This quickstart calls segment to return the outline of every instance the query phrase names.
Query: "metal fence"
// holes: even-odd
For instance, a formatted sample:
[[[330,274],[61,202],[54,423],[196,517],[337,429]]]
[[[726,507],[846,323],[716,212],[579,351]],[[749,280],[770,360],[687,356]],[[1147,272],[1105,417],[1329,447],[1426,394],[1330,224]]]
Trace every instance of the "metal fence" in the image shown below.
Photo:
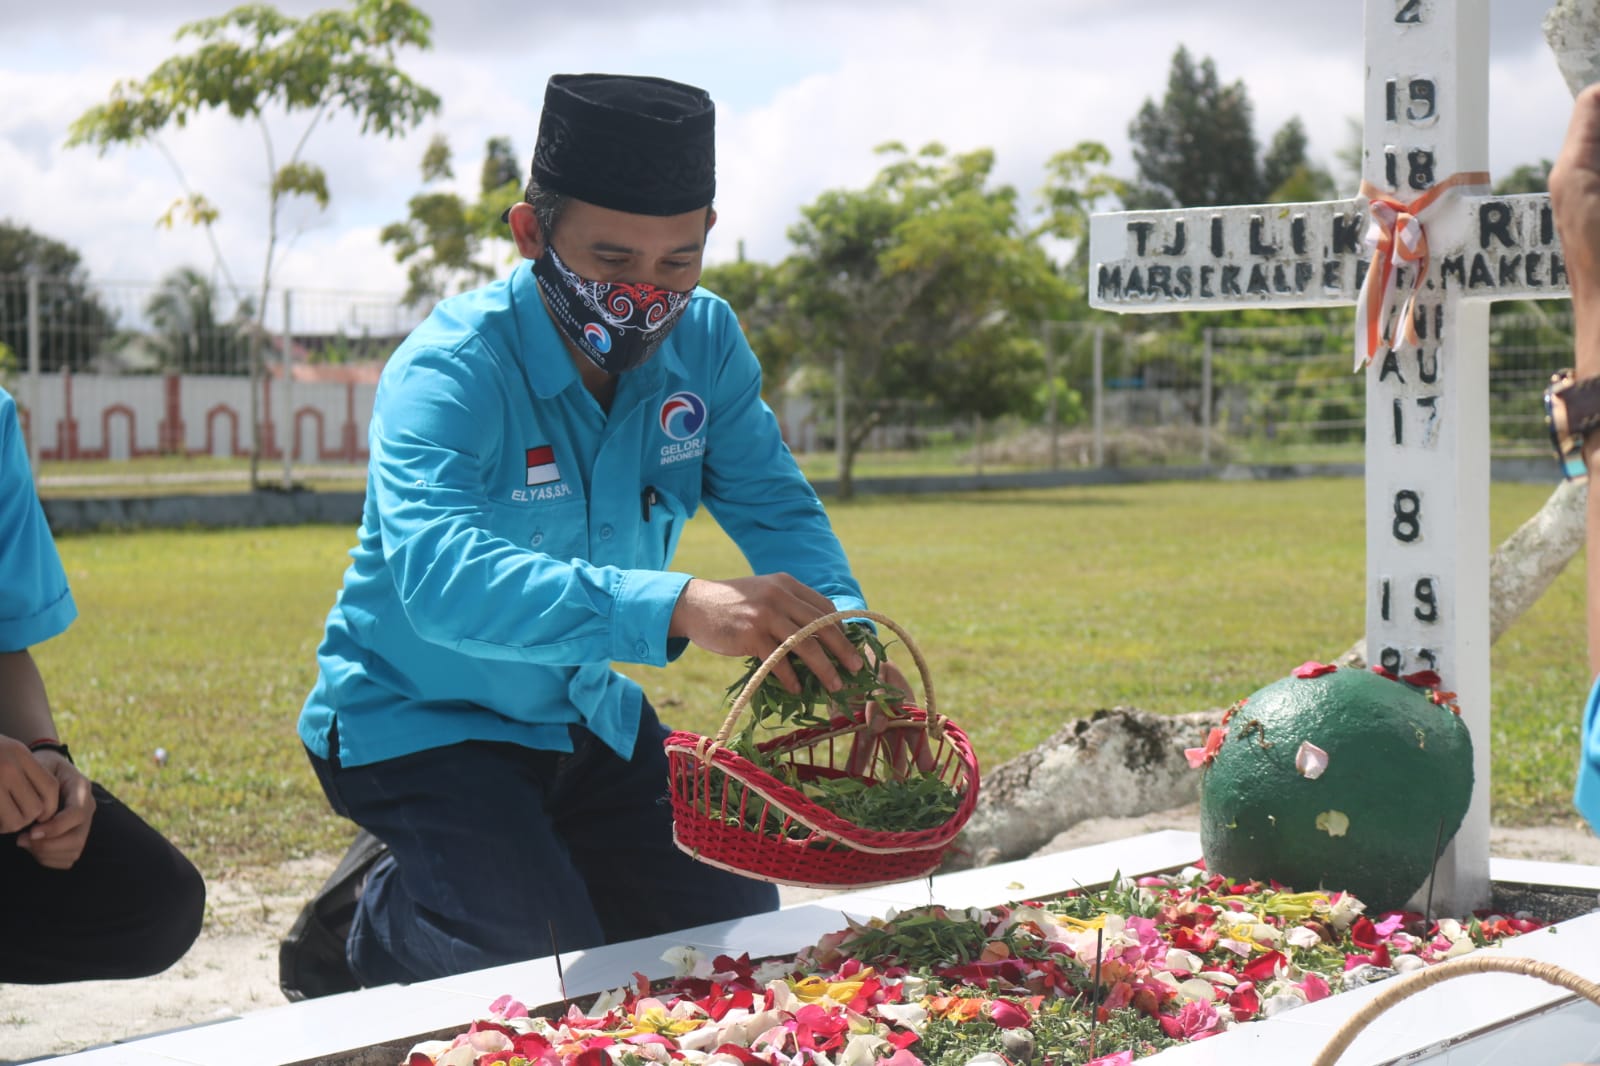
[[[286,484],[301,470],[362,464],[373,388],[382,363],[425,313],[392,295],[295,290],[275,292],[260,315],[252,297],[231,292],[194,272],[181,270],[160,283],[92,283],[80,278],[0,278],[0,382],[18,397],[36,471],[41,461],[129,459],[157,455],[252,457],[281,465]],[[1149,327],[1154,320],[1132,316],[1112,324],[1046,323],[1041,334],[1045,353],[1034,415],[994,422],[937,414],[911,401],[869,441],[869,450],[905,452],[945,445],[951,463],[976,470],[1359,458],[1365,423],[1364,377],[1351,371],[1353,317],[1330,327],[1324,313],[1302,326],[1179,330]],[[1546,447],[1540,392],[1551,371],[1572,361],[1570,313],[1520,309],[1491,315],[1491,443],[1496,456],[1538,454]],[[837,440],[833,399],[791,388],[773,403],[796,452],[829,452]]]
[[[1354,315],[1341,324],[1204,329],[1193,337],[1169,330],[1058,323],[1046,327],[1047,373],[1059,378],[1056,391],[1068,394],[1067,415],[1046,421],[1056,465],[1137,465],[1150,462],[1266,461],[1359,455],[1365,432],[1365,375],[1352,372]],[[1489,383],[1491,451],[1500,457],[1542,454],[1548,448],[1541,394],[1552,372],[1572,362],[1572,330],[1569,310],[1494,313],[1490,319]],[[1004,459],[1004,443],[985,444]]]

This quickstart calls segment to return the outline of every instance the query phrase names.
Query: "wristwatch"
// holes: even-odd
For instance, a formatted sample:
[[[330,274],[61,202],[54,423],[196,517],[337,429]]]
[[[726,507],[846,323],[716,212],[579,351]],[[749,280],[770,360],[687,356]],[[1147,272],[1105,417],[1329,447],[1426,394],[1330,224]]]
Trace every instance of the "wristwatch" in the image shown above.
[[[1565,369],[1553,375],[1544,395],[1547,425],[1558,461],[1567,480],[1585,478],[1588,472],[1583,456],[1583,440],[1588,433],[1600,427],[1600,376],[1578,380],[1573,369]]]

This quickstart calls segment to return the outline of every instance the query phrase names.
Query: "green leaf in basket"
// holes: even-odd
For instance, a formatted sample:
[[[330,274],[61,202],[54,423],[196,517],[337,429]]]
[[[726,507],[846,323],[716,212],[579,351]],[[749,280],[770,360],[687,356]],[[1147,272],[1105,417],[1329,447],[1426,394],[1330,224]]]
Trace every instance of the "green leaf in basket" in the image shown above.
[[[801,687],[799,692],[789,692],[775,676],[768,674],[750,697],[739,735],[730,739],[729,748],[760,764],[763,758],[757,750],[760,734],[824,725],[836,716],[848,714],[852,705],[871,698],[891,712],[898,710],[908,693],[879,679],[879,666],[887,660],[886,647],[871,626],[861,622],[847,622],[844,628],[848,637],[861,653],[863,664],[859,671],[847,671],[830,655],[843,683],[840,689],[830,694],[804,661],[792,653],[788,657]],[[726,699],[732,703],[762,665],[762,659],[749,658],[743,675],[727,689]]]
[[[728,747],[779,781],[801,791],[813,803],[864,829],[889,832],[911,832],[939,827],[955,816],[960,796],[937,772],[896,772],[881,748],[873,754],[873,764],[862,769],[869,777],[815,776],[802,782],[789,755],[762,752],[761,738],[825,724],[850,713],[853,705],[872,699],[890,715],[898,714],[908,693],[879,678],[880,665],[887,660],[886,646],[872,627],[861,622],[845,623],[846,634],[862,654],[862,668],[847,672],[835,660],[843,685],[830,694],[803,661],[791,654],[789,659],[801,684],[800,692],[790,692],[770,673],[750,696],[739,732],[729,739]],[[802,840],[813,831],[773,810],[742,783],[713,770],[711,794],[726,800],[709,815],[768,836]],[[727,690],[729,700],[737,700],[761,665],[761,660],[751,658],[744,675]]]
[[[918,772],[906,777],[870,782],[857,778],[825,778],[806,783],[803,790],[810,799],[855,825],[866,829],[890,832],[910,832],[936,828],[946,823],[954,816],[959,805],[959,795],[935,772]]]

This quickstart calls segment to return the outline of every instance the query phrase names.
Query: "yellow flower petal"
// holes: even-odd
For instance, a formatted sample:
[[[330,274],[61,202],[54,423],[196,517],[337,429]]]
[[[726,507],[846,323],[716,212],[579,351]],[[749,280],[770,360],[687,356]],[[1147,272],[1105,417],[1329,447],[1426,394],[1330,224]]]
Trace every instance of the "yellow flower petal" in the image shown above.
[[[1346,835],[1350,824],[1348,816],[1338,810],[1329,810],[1319,814],[1315,823],[1316,827],[1334,837],[1341,837]]]

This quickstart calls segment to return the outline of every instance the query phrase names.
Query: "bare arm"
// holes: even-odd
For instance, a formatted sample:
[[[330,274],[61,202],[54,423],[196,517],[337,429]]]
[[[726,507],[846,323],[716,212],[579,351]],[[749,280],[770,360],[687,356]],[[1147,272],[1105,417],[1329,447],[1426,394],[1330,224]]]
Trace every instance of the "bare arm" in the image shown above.
[[[31,752],[27,745],[34,740],[57,736],[42,678],[31,655],[25,650],[0,654],[0,832],[26,831],[16,841],[42,865],[62,869],[70,867],[82,852],[95,806],[89,782],[70,761],[54,751]]]
[[[1577,96],[1567,133],[1549,181],[1556,222],[1569,278],[1574,314],[1575,369],[1578,380],[1600,376],[1600,85],[1591,85]],[[1600,434],[1591,434],[1585,443],[1585,458],[1591,474],[1587,518],[1587,604],[1590,678],[1600,675],[1600,492],[1595,491],[1593,472],[1600,466]]]
[[[31,656],[24,650],[0,654],[0,832],[15,832],[40,820],[50,818],[57,810],[59,790],[53,777],[26,747],[28,743],[41,737],[54,736],[53,725],[42,680]]]

